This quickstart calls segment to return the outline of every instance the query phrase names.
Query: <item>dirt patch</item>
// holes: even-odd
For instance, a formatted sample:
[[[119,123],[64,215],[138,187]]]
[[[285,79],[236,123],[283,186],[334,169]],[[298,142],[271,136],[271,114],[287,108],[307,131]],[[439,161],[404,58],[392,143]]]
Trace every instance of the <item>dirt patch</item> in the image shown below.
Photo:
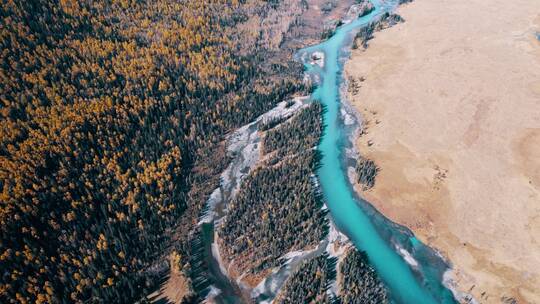
[[[540,2],[518,0],[509,7],[507,1],[419,0],[397,9],[407,22],[377,33],[367,50],[355,50],[346,66],[346,78],[363,79],[358,88],[349,91],[349,99],[362,116],[367,129],[356,142],[362,155],[373,160],[380,169],[374,187],[360,194],[392,220],[411,228],[422,241],[440,251],[453,265],[453,277],[461,291],[470,292],[482,303],[499,303],[504,300],[514,299],[521,303],[540,303],[540,221],[540,49],[540,43],[535,36],[539,23]]]

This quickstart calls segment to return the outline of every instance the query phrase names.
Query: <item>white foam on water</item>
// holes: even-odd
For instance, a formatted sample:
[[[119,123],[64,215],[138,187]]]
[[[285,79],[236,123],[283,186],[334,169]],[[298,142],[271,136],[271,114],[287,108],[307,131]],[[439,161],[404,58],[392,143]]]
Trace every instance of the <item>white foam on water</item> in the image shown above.
[[[317,51],[318,52],[313,52],[311,55],[311,59],[310,64],[313,65],[317,65],[322,68],[324,68],[325,56],[325,54],[326,53]]]
[[[405,249],[399,245],[397,243],[395,246],[397,251],[403,258],[406,262],[414,268],[417,268],[419,265],[418,261],[416,261],[412,255]]]

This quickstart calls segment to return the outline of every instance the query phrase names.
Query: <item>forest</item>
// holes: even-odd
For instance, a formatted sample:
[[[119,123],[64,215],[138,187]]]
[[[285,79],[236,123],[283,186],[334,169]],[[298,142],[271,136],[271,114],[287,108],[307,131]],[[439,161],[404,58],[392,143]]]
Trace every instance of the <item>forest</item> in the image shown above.
[[[143,299],[159,283],[170,255],[195,291],[210,285],[198,258],[204,250],[200,242],[204,231],[197,223],[210,192],[220,184],[219,176],[228,165],[225,138],[231,131],[251,121],[280,102],[295,96],[308,94],[312,88],[302,82],[303,66],[292,59],[298,40],[299,17],[307,2],[298,0],[153,0],[78,1],[74,0],[5,0],[0,9],[0,303],[132,303]],[[321,157],[315,149],[323,129],[321,103],[314,102],[293,117],[266,122],[259,131],[264,133],[263,164],[250,173],[230,207],[231,211],[218,231],[231,258],[243,257],[239,270],[262,274],[280,263],[279,257],[288,252],[313,247],[327,234],[327,218],[313,177]],[[315,274],[315,284],[303,295],[295,278],[287,287],[289,297],[325,297],[322,291],[331,272],[320,278],[318,272],[328,268],[329,259],[321,257],[309,262],[297,280]],[[360,278],[375,277],[366,262],[356,263],[354,258],[343,271],[356,273],[347,283],[348,299],[364,299],[360,287],[376,284],[353,283]],[[191,295],[186,300],[198,301],[197,295]],[[383,299],[378,288],[374,299]]]
[[[237,194],[230,203],[225,221],[218,231],[225,245],[226,255],[230,259],[237,258],[237,266],[240,273],[246,272],[256,274],[270,269],[281,264],[280,257],[289,252],[315,246],[326,234],[328,229],[327,224],[326,211],[322,210],[321,196],[314,184],[312,176],[320,161],[320,156],[314,148],[318,142],[322,131],[321,113],[323,109],[321,103],[313,102],[293,117],[265,132],[263,144],[264,156],[266,163],[249,174]]]
[[[355,303],[378,304],[389,303],[386,287],[381,282],[374,270],[370,265],[366,254],[352,247],[346,250],[346,254],[337,264],[337,258],[333,257],[329,257],[326,253],[303,262],[293,274],[289,277],[277,298],[277,303],[330,303],[337,304],[341,303],[346,304]],[[330,284],[336,280],[336,287],[337,295],[330,291]]]
[[[209,1],[137,0],[102,1],[46,0],[7,1],[1,5],[0,52],[0,294],[1,303],[99,303],[132,302],[141,298],[155,283],[161,272],[164,258],[173,249],[178,250],[181,264],[188,264],[198,217],[210,190],[219,185],[219,174],[227,163],[223,145],[224,135],[270,109],[278,102],[306,89],[301,81],[302,66],[292,61],[289,50],[278,50],[279,40],[274,39],[294,20],[294,14],[284,14],[277,1],[213,0]],[[309,167],[310,160],[295,168]],[[265,18],[272,22],[257,22]]]
[[[282,158],[288,155],[292,155],[303,152],[307,150],[313,150],[318,144],[322,131],[322,120],[321,116],[323,110],[322,105],[318,102],[314,102],[311,106],[301,111],[292,119],[280,127],[274,128],[265,134],[263,145],[263,153],[269,154],[275,151],[272,157]]]
[[[291,275],[285,284],[276,302],[279,303],[316,303],[325,304],[336,303],[335,299],[328,294],[329,285],[336,277],[336,258],[331,258],[326,254],[322,254],[303,263],[296,272]]]
[[[375,271],[369,264],[368,256],[364,252],[351,248],[339,266],[340,280],[340,303],[357,303],[376,304],[389,303],[386,287],[383,285]]]

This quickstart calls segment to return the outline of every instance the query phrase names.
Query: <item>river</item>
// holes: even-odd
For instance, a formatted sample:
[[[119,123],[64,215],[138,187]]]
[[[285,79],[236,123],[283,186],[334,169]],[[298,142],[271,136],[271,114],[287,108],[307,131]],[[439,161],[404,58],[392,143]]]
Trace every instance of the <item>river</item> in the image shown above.
[[[418,241],[410,231],[393,223],[380,214],[367,203],[356,196],[347,177],[346,157],[344,150],[350,143],[348,138],[351,134],[347,130],[340,115],[340,87],[342,83],[342,73],[344,61],[348,58],[349,50],[354,36],[359,29],[380,18],[383,13],[393,11],[397,5],[396,1],[386,1],[372,0],[375,8],[371,13],[339,27],[329,39],[317,45],[301,50],[298,55],[306,61],[315,52],[324,53],[324,66],[312,65],[306,62],[307,73],[319,81],[312,95],[313,99],[321,101],[327,108],[323,118],[326,128],[318,148],[323,154],[322,164],[317,173],[323,192],[325,201],[338,228],[347,235],[357,248],[366,252],[372,264],[388,288],[394,303],[456,303],[452,294],[443,284],[443,274],[449,267],[438,254]]]

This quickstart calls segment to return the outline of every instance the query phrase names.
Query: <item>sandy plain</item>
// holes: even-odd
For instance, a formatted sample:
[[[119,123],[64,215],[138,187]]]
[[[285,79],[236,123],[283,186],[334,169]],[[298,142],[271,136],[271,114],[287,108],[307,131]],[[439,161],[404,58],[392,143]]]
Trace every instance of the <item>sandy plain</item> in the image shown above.
[[[359,85],[358,93],[349,93],[348,99],[361,113],[366,133],[356,140],[360,153],[376,162],[380,169],[374,188],[360,194],[391,219],[410,228],[424,242],[441,252],[453,265],[452,276],[459,290],[471,293],[479,303],[540,303],[540,40],[536,37],[540,31],[540,1],[532,0],[503,1],[497,0],[416,0],[400,7],[397,12],[407,21],[376,34],[366,50],[354,50],[345,68],[345,77],[355,79]]]

